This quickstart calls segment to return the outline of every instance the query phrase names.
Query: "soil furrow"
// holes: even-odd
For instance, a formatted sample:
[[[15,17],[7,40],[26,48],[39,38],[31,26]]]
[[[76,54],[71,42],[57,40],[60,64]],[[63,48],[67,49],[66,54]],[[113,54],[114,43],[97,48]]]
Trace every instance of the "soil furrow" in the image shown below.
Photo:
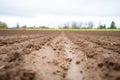
[[[120,37],[119,32],[87,32],[67,31],[26,31],[22,31],[17,30],[19,31],[8,31],[1,31],[0,34],[0,39],[2,44],[0,47],[0,80],[120,80],[120,56],[119,51]]]

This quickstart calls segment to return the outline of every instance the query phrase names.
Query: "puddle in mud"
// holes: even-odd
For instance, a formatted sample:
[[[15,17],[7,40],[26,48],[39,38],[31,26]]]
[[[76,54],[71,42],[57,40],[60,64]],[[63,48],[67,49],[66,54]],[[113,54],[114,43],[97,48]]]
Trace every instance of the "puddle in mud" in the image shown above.
[[[69,70],[68,71],[66,78],[68,80],[82,80],[82,75],[80,73],[79,69],[76,64],[76,55],[71,52],[71,49],[69,44],[64,44],[66,55],[67,53],[68,58],[71,58],[72,59]]]
[[[79,70],[76,64],[76,62],[75,58],[74,58],[71,63],[70,66],[70,70],[69,68],[68,73],[66,79],[69,80],[82,80],[82,75],[81,75]]]

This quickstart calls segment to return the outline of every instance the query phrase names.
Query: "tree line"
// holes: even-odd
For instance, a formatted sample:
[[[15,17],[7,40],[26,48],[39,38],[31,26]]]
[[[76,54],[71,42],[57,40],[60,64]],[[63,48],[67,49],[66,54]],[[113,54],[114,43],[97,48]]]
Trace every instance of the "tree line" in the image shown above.
[[[79,24],[75,22],[71,22],[73,23],[67,23],[63,25],[65,26],[60,28],[68,29],[70,28],[73,29],[90,29],[94,28],[94,26],[93,22],[84,23],[84,25],[81,21]],[[101,29],[117,29],[116,25],[114,21],[112,21],[110,25],[110,27],[106,27],[106,26],[104,23],[103,25],[101,24],[96,28]],[[5,22],[0,21],[0,29],[4,29],[9,27],[7,25]],[[16,27],[13,27],[18,29],[21,28],[29,28],[25,25],[21,26],[17,23]],[[43,26],[35,27],[35,25],[32,27],[28,27],[31,28],[47,28],[47,29],[50,27]]]
[[[91,22],[85,23],[79,22],[81,23],[73,22],[69,23],[65,23],[63,28],[67,29],[67,28],[80,29],[90,29],[94,28],[94,24],[91,20]],[[100,25],[96,28],[101,29],[117,29],[116,25],[114,21],[112,21],[110,25],[110,27],[106,27],[106,25],[104,24],[98,24]]]
[[[113,20],[110,25],[110,27],[108,27],[108,29],[116,29],[117,28],[115,22]],[[105,25],[101,25],[97,28],[102,29],[106,29],[107,28],[106,25],[104,24]]]

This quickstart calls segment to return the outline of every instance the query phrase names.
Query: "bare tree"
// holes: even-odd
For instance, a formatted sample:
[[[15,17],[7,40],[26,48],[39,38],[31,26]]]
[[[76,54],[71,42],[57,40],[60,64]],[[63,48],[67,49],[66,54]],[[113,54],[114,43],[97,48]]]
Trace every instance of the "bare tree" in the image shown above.
[[[20,28],[19,23],[17,23],[16,28]]]
[[[77,28],[77,23],[76,22],[72,22],[72,28]]]
[[[93,22],[91,21],[92,22],[88,22],[88,28],[92,29],[94,26]]]

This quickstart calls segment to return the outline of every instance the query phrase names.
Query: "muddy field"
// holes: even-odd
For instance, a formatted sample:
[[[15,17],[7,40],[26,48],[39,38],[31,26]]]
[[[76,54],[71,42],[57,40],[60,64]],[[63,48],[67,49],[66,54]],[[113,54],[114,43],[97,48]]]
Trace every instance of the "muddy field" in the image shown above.
[[[0,80],[120,80],[120,32],[96,32],[88,31],[90,32],[66,31],[40,31],[14,30],[1,30],[0,33]]]

